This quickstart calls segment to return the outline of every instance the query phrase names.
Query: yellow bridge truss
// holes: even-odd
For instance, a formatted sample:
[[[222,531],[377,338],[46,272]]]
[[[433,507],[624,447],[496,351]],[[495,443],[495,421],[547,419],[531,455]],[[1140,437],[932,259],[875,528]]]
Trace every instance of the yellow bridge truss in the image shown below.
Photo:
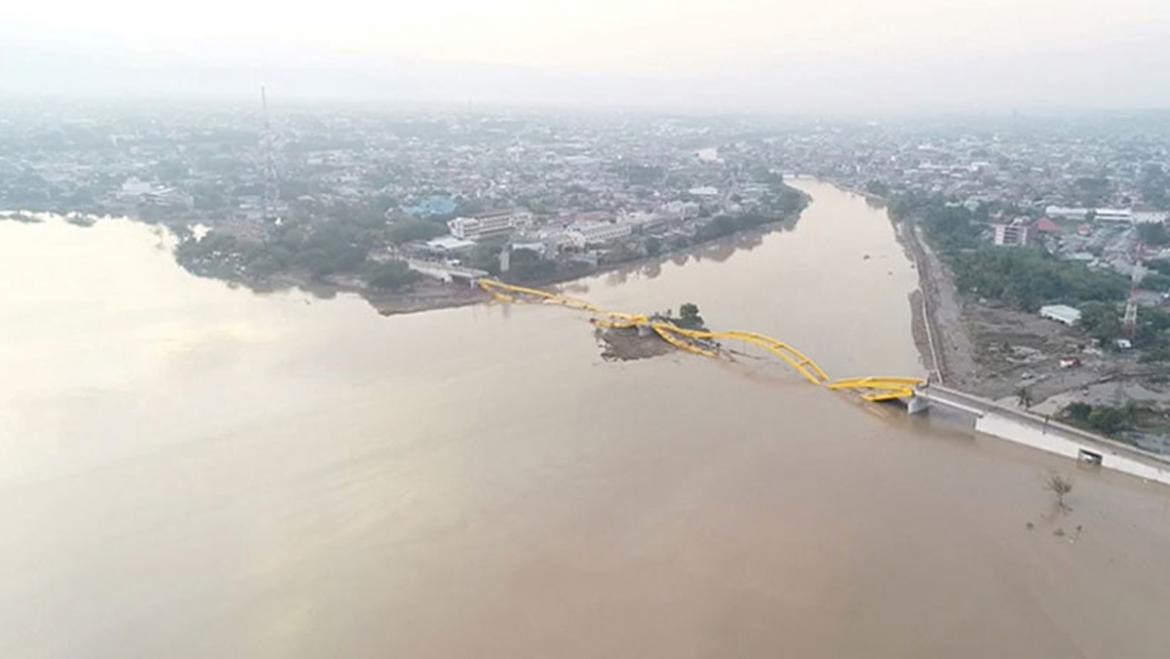
[[[480,279],[479,286],[500,302],[534,302],[559,305],[591,313],[596,316],[595,324],[607,328],[632,328],[647,327],[665,341],[682,350],[707,357],[718,358],[720,354],[713,341],[736,341],[764,349],[779,359],[812,384],[824,386],[833,390],[858,390],[867,401],[883,401],[913,397],[915,388],[924,382],[918,378],[896,377],[864,377],[833,380],[810,358],[789,344],[759,333],[740,331],[722,331],[718,332],[681,328],[669,322],[656,321],[647,316],[606,310],[586,301],[537,289],[513,285],[490,279]]]

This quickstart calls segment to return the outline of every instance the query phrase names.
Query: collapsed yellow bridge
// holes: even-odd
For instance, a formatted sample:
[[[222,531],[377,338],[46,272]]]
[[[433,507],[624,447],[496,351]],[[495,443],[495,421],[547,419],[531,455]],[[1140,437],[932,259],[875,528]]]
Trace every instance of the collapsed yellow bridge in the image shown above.
[[[652,319],[648,316],[606,310],[586,301],[537,289],[507,284],[496,280],[480,279],[479,286],[500,302],[531,302],[559,305],[595,314],[597,326],[608,328],[649,328],[665,341],[682,350],[708,357],[717,358],[721,355],[709,342],[714,341],[736,341],[764,349],[782,361],[812,384],[823,386],[833,390],[858,390],[867,401],[881,401],[910,398],[915,395],[915,387],[924,383],[922,379],[902,377],[864,377],[833,380],[810,358],[789,344],[759,333],[740,331],[724,331],[718,332],[681,328],[671,323]]]

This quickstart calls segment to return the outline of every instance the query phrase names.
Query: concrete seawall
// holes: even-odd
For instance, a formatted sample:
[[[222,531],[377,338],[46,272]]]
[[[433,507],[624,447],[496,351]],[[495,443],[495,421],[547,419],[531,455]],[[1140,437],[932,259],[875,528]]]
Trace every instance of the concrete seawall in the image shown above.
[[[937,405],[976,416],[975,428],[978,432],[1080,461],[1098,464],[1102,467],[1170,486],[1170,457],[1156,454],[1032,413],[959,391],[935,385],[928,385],[919,388],[911,411],[917,412],[926,407]]]

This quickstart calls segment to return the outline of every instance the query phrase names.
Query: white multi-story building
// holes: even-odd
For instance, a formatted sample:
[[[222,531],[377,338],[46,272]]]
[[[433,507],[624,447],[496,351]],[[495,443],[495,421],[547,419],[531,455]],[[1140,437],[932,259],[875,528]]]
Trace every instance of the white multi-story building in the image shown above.
[[[529,211],[515,210],[504,210],[478,214],[470,217],[458,217],[447,222],[450,234],[458,238],[468,240],[477,240],[487,237],[505,235],[516,229],[528,226],[532,220],[532,215]]]
[[[1094,218],[1098,221],[1133,223],[1133,215],[1131,210],[1126,209],[1096,208]]]
[[[1126,209],[1070,207],[1048,206],[1045,210],[1045,214],[1052,218],[1074,220],[1085,220],[1092,214],[1097,221],[1133,223],[1134,219],[1132,210]]]
[[[592,224],[576,224],[569,229],[567,235],[575,247],[583,248],[589,245],[600,244],[609,242],[630,236],[633,229],[632,225],[624,223],[594,223]]]
[[[1029,228],[1025,219],[1018,218],[1010,223],[993,225],[994,229],[994,244],[1002,246],[1027,246],[1029,238]]]
[[[1168,215],[1166,211],[1138,210],[1133,211],[1133,221],[1138,224],[1164,222],[1168,219]]]

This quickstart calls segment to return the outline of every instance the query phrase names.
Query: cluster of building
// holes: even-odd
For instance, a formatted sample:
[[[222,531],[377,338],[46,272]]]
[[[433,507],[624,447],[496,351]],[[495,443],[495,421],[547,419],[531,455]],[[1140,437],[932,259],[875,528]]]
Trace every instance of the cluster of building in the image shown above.
[[[974,211],[979,209],[986,218],[985,240],[997,246],[1040,246],[1060,256],[1134,277],[1140,286],[1145,261],[1170,258],[1168,246],[1142,241],[1140,226],[1170,222],[1170,117],[1157,114],[1142,116],[1100,113],[1086,116],[996,118],[826,124],[807,131],[794,131],[782,139],[780,151],[802,169],[881,196],[906,193],[941,197]],[[1164,295],[1140,296],[1145,304],[1164,304]]]
[[[329,109],[273,112],[268,130],[258,108],[63,108],[25,105],[5,114],[0,133],[0,208],[132,214],[179,223],[198,223],[239,236],[261,239],[276,217],[309,224],[350,221],[371,225],[423,221],[446,227],[447,235],[424,243],[374,246],[454,259],[483,242],[503,239],[548,256],[600,260],[689,243],[714,217],[750,214],[777,215],[780,171],[814,174],[871,193],[914,192],[942,195],[970,208],[991,208],[987,239],[997,245],[1044,244],[1065,255],[1130,272],[1135,267],[1136,224],[1164,221],[1169,179],[1156,174],[1170,168],[1170,125],[1157,117],[1135,122],[1134,117],[867,122],[668,117],[650,115],[360,111]]]
[[[423,221],[446,226],[449,234],[428,247],[439,252],[504,237],[521,244],[542,245],[548,253],[595,251],[592,257],[604,259],[608,252],[647,252],[647,237],[683,243],[715,216],[775,212],[780,180],[772,151],[758,138],[736,139],[746,128],[741,122],[620,115],[550,115],[527,112],[504,113],[357,111],[351,108],[273,112],[267,129],[258,108],[39,108],[28,106],[12,112],[0,126],[0,207],[135,215],[178,224],[196,222],[236,236],[260,240],[276,219],[310,224],[357,220],[366,224]]]

